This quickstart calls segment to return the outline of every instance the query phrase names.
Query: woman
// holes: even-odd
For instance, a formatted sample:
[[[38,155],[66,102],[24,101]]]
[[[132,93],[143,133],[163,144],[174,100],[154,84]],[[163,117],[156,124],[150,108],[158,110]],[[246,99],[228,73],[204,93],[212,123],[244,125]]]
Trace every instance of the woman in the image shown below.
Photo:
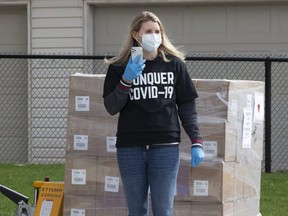
[[[179,164],[180,126],[178,116],[184,128],[191,140],[191,166],[197,166],[205,156],[202,150],[202,140],[197,123],[197,115],[195,105],[195,99],[198,95],[189,75],[184,60],[184,55],[171,44],[158,17],[151,12],[143,11],[134,18],[127,41],[119,55],[107,61],[109,65],[105,81],[103,94],[105,107],[112,116],[120,112],[118,123],[117,140],[116,144],[117,150],[117,159],[128,206],[130,216],[142,216],[147,215],[148,207],[148,192],[150,187],[153,216],[169,216],[173,214],[173,203]],[[143,47],[143,61],[138,55],[133,61],[130,56],[131,47],[136,45]]]

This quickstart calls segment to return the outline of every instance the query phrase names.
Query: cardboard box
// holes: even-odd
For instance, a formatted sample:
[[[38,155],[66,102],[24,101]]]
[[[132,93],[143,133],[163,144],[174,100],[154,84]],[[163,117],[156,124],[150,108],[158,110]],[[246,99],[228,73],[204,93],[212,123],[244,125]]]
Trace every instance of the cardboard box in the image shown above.
[[[228,100],[229,86],[229,82],[221,80],[207,80],[197,79],[196,82],[196,88],[199,96],[196,100],[196,105],[199,118],[200,116],[204,119],[202,121],[206,120],[206,122],[223,122],[227,120],[228,114]]]
[[[202,162],[199,166],[194,168],[190,168],[190,182],[189,180],[190,185],[189,190],[190,188],[189,199],[190,201],[221,202],[225,202],[234,201],[236,197],[234,193],[234,184],[235,162],[222,163],[224,162]]]
[[[66,155],[73,155],[77,156],[81,155],[105,157],[116,157],[116,143],[117,123],[118,119],[114,117],[99,117],[77,116],[69,116],[67,125],[67,134]]]
[[[200,122],[199,126],[203,139],[203,149],[205,153],[206,159],[213,160],[213,157],[216,161],[220,158],[225,162],[242,162],[247,161],[262,160],[263,156],[263,150],[264,146],[263,135],[264,131],[263,128],[263,124],[259,124],[253,123],[252,125],[251,146],[247,148],[244,147],[242,142],[243,140],[243,129],[242,124],[237,125],[234,123],[227,122],[221,123],[204,123]]]
[[[65,184],[64,191],[65,195],[86,196],[97,196],[111,198],[121,198],[125,197],[124,191],[121,180],[117,162],[115,158],[98,157],[78,156],[66,156],[65,173]]]
[[[203,137],[203,148],[206,158],[207,159],[220,158],[224,161],[234,161],[236,160],[237,150],[237,135],[236,131],[229,123],[225,122],[223,123],[200,123],[199,126],[201,132]]]
[[[248,162],[202,162],[199,166],[194,168],[190,168],[189,191],[189,196],[188,200],[192,201],[209,202],[232,202],[250,199],[260,199],[261,173],[261,161],[250,161]],[[189,166],[189,163],[185,162],[180,166]]]
[[[66,156],[65,169],[65,181],[64,192],[65,196],[68,195],[91,196],[96,195],[96,185],[97,165],[96,167],[97,162],[97,158],[95,157],[84,157],[78,156],[80,157],[74,157]]]
[[[79,196],[69,195],[65,195],[63,206],[63,216],[79,215],[92,216],[94,215],[92,210],[96,208],[96,203],[95,196]],[[84,215],[83,213],[84,211]]]
[[[255,198],[260,199],[261,181],[261,179],[262,161],[259,161],[255,160],[257,161],[252,161],[241,163],[235,163],[235,193],[239,194],[243,194],[243,197],[240,197],[241,200],[253,199]]]
[[[237,155],[237,145],[238,133],[229,123],[225,122],[211,123],[204,122],[199,122],[199,129],[201,133],[203,141],[203,150],[205,154],[205,159],[213,160],[214,158],[217,160],[220,158],[226,162],[231,161],[236,161]],[[180,152],[187,155],[191,157],[191,141],[187,136],[184,130],[182,128],[181,135]]]
[[[69,97],[68,114],[75,116],[95,116],[110,117],[110,114],[106,110],[104,105],[104,101],[102,96],[105,77],[105,74],[74,74],[69,77]]]
[[[236,161],[237,147],[237,132],[229,123],[225,122],[211,123],[204,122],[199,122],[198,126],[203,140],[203,150],[205,154],[206,158],[221,158],[225,161]],[[181,135],[180,152],[184,154],[191,155],[191,141],[185,132],[183,128],[181,130]]]
[[[183,202],[175,201],[174,204],[173,215],[176,216],[233,216],[233,211],[234,206],[232,202],[230,203],[217,203],[201,202],[197,202],[181,201]]]
[[[196,102],[197,106],[198,115],[202,117],[203,121],[213,122],[236,121],[241,122],[243,118],[243,109],[247,107],[258,110],[262,112],[258,114],[264,116],[264,82],[260,81],[229,80],[222,80],[196,79],[196,86],[199,97]],[[257,99],[262,95],[263,97],[263,101]]]
[[[259,211],[260,207],[259,202],[260,204],[259,199],[247,199],[245,200],[232,202],[222,203],[199,202],[184,201],[180,202],[178,201],[174,202],[174,206],[173,213],[174,216],[230,216],[258,216],[260,215]]]
[[[125,198],[113,198],[94,196],[80,196],[66,195],[64,201],[64,207],[63,216],[80,216],[78,215],[89,216],[101,215],[122,216],[120,215],[127,216],[128,214],[128,209],[127,207]]]
[[[249,216],[261,216],[260,211],[260,199],[256,198],[250,198],[252,199],[247,199],[238,201],[234,203],[234,212],[233,210],[234,215],[232,216],[244,216],[242,215]]]
[[[196,106],[198,113],[198,121],[200,131],[203,137],[204,147],[206,155],[210,159],[214,157],[217,161],[221,157],[225,162],[236,161],[243,161],[262,160],[263,156],[263,142],[264,104],[264,83],[259,81],[224,80],[205,80],[197,79],[194,80],[199,96],[196,100]],[[185,154],[190,154],[191,141],[182,127],[181,136],[181,142],[180,151]],[[247,118],[247,114],[252,114],[251,118]],[[249,126],[247,129],[247,120],[249,120]],[[248,128],[248,137],[245,134]]]

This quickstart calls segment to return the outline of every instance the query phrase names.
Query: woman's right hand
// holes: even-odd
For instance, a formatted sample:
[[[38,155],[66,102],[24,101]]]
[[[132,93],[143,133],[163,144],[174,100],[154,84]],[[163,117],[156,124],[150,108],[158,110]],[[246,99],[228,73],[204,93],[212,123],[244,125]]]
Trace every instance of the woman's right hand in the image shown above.
[[[141,76],[140,75],[145,67],[145,64],[146,60],[144,59],[140,61],[139,62],[141,55],[139,54],[132,62],[132,57],[130,56],[128,63],[126,66],[124,73],[122,77],[126,80],[131,82],[139,76]]]

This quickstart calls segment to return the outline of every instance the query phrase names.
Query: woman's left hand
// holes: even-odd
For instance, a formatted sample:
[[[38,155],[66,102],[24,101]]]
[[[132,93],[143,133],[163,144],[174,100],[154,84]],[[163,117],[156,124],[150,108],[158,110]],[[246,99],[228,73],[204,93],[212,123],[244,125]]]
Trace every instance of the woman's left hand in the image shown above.
[[[191,166],[194,167],[198,166],[202,161],[204,159],[205,155],[201,147],[197,146],[193,147],[191,149]]]

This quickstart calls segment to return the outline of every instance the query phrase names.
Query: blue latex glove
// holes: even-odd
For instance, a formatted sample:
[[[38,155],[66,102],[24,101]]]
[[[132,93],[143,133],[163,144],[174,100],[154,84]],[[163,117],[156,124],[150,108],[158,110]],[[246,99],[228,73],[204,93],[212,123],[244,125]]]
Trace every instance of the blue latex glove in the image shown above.
[[[204,159],[205,155],[201,147],[197,146],[193,147],[191,149],[191,166],[194,167],[198,166],[201,162]]]
[[[145,62],[146,60],[144,59],[140,61],[139,61],[141,56],[140,54],[132,61],[131,55],[130,58],[124,72],[123,77],[124,78],[129,81],[132,81],[138,77],[142,72],[145,66]]]

